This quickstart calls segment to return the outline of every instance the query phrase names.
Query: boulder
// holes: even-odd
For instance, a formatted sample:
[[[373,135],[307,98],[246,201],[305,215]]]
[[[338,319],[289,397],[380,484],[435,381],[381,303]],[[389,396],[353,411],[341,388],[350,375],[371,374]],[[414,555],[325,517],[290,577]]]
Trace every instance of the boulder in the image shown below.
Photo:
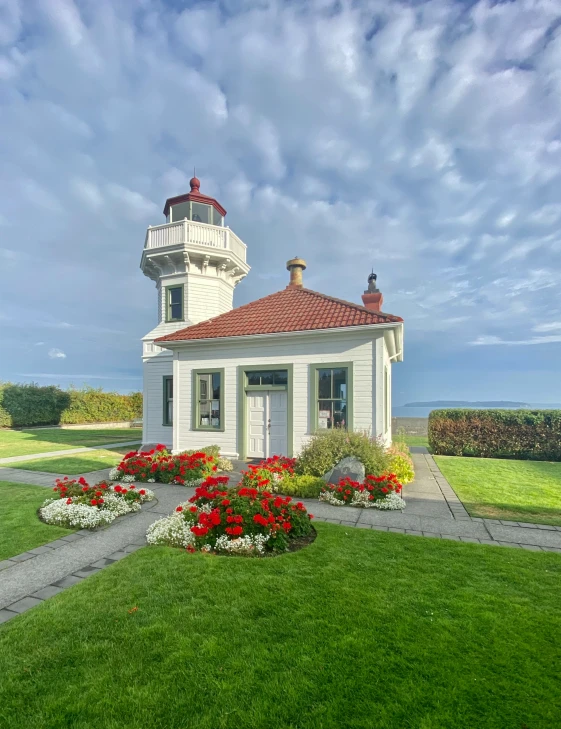
[[[337,484],[343,478],[348,477],[354,481],[364,481],[365,477],[365,468],[361,461],[354,457],[350,456],[344,458],[340,461],[329,471],[322,477],[327,483]]]

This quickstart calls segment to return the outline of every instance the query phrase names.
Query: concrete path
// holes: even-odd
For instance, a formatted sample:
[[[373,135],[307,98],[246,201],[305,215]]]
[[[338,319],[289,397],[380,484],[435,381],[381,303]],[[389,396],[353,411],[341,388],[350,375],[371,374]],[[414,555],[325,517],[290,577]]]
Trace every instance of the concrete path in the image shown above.
[[[75,448],[25,455],[0,458],[0,464],[16,463],[40,459],[50,457],[73,455],[91,451],[139,445],[139,439],[132,441],[122,441],[115,443],[102,444],[97,446]]]
[[[153,521],[172,512],[178,503],[186,501],[194,492],[193,488],[160,484],[150,484],[156,495],[157,502],[146,503],[139,512],[119,518],[108,527],[94,532],[83,530],[0,563],[0,623],[8,620],[78,582],[146,544],[145,531]],[[407,506],[403,512],[333,506],[316,500],[302,499],[308,510],[318,520],[354,527],[412,535],[539,551],[561,552],[561,527],[505,521],[471,518],[427,451],[419,447],[413,455],[416,474],[415,481],[403,490]],[[24,482],[51,487],[56,475],[19,471],[25,478]],[[85,474],[91,483],[107,477],[107,470]],[[230,473],[232,484],[237,483],[244,464],[236,461],[234,473]],[[0,469],[0,479],[3,471],[16,469]],[[48,477],[48,484],[41,481]]]

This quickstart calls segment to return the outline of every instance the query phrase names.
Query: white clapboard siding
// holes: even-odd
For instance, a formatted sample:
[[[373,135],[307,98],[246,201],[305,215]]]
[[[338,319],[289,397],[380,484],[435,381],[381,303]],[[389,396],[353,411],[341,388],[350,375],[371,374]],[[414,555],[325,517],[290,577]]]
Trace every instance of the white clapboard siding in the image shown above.
[[[146,360],[143,365],[143,385],[144,401],[143,424],[143,443],[160,443],[172,447],[172,426],[163,426],[163,376],[172,375],[172,356],[165,356],[159,355]]]
[[[353,361],[354,429],[367,431],[374,435],[381,435],[376,430],[380,423],[375,393],[379,392],[378,383],[379,374],[373,366],[374,359],[383,363],[383,332],[370,332],[316,334],[272,339],[247,339],[243,342],[203,343],[187,346],[179,351],[177,368],[179,383],[175,390],[177,399],[178,419],[177,450],[196,448],[213,443],[219,445],[224,455],[238,455],[237,412],[237,366],[293,364],[293,448],[296,455],[310,436],[309,409],[309,364]],[[225,368],[225,430],[220,432],[192,431],[191,426],[191,393],[192,369]]]

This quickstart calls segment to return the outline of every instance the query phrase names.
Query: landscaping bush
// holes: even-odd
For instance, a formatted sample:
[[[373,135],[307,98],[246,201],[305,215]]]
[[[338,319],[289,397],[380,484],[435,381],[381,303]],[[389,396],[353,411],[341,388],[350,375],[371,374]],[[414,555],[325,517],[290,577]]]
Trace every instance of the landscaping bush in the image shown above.
[[[133,485],[127,487],[119,484],[111,485],[104,481],[92,486],[82,477],[78,479],[71,479],[67,478],[56,480],[54,490],[57,496],[46,500],[40,510],[41,517],[46,523],[69,527],[92,528],[109,524],[119,516],[139,510],[142,503],[153,500],[155,494],[149,489],[138,489]]]
[[[364,465],[367,474],[378,475],[388,471],[390,460],[383,447],[380,443],[365,433],[348,431],[337,428],[332,430],[319,431],[312,435],[309,441],[302,451],[296,463],[296,473],[304,475],[322,476],[339,462],[344,457],[353,456],[359,459]]]
[[[142,417],[142,393],[135,393],[124,395],[89,387],[79,389],[71,388],[66,392],[55,386],[40,386],[34,383],[24,384],[0,383],[0,427],[25,427],[41,425],[74,424],[100,422],[116,422],[129,421]]]
[[[413,462],[407,446],[398,442],[393,443],[387,450],[390,459],[389,470],[391,473],[395,474],[399,482],[403,485],[410,483],[414,478],[414,471]]]
[[[255,464],[249,464],[247,470],[242,472],[241,485],[246,487],[278,491],[278,486],[284,477],[293,475],[296,459],[275,455]]]
[[[183,485],[187,483],[193,485],[202,481],[209,475],[218,470],[216,457],[208,454],[203,450],[172,455],[167,449],[165,445],[159,444],[154,448],[148,451],[132,451],[126,454],[120,464],[109,472],[109,479],[127,482],[149,482],[170,483]]]
[[[378,477],[367,475],[363,483],[346,478],[340,480],[338,484],[324,484],[319,500],[337,506],[349,506],[387,510],[397,510],[405,507],[405,502],[401,497],[402,486],[393,473]]]
[[[465,409],[443,409],[430,412],[428,431],[429,445],[433,453],[443,455],[487,457],[532,460],[561,461],[561,410],[487,410]]]
[[[189,501],[179,505],[173,515],[159,520],[150,526],[147,533],[147,541],[151,544],[164,544],[185,548],[191,552],[199,551],[260,556],[268,552],[285,552],[293,541],[310,536],[313,531],[310,521],[311,517],[302,503],[291,504],[291,497],[275,496],[269,491],[241,486],[233,489],[227,489],[228,476],[208,477],[196,490],[195,494]]]
[[[295,475],[284,477],[278,484],[275,490],[281,493],[302,498],[318,498],[322,490],[325,486],[325,482],[321,477],[306,475]]]

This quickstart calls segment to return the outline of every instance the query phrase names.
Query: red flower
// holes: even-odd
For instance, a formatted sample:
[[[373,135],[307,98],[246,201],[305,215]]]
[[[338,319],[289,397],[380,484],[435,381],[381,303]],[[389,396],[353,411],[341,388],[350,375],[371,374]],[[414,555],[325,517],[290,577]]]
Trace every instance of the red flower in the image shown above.
[[[208,532],[209,531],[208,527],[207,527],[203,525],[193,525],[191,528],[191,532],[197,536],[205,536]]]
[[[183,507],[181,506],[177,506],[175,510],[177,512],[181,512],[183,511]]]
[[[66,501],[66,504],[70,504],[72,503],[72,499],[70,498],[69,497]]]
[[[197,550],[191,545],[188,545],[186,548],[189,553],[193,553]]]
[[[99,502],[95,499],[92,499],[90,502],[90,503],[92,506],[96,506],[98,503]]]
[[[139,492],[140,495],[144,495],[146,494],[146,490],[145,489],[141,489]]]
[[[85,492],[89,491],[88,490],[88,487],[86,486],[84,487],[82,487],[82,491]]]

